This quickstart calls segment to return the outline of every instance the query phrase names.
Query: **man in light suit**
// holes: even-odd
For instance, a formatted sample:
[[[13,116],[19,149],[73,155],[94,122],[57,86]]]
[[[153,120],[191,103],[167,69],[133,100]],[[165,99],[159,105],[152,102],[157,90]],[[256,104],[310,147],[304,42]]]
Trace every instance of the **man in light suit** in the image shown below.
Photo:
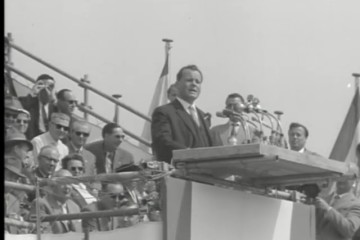
[[[33,202],[30,211],[30,218],[34,219],[37,217],[48,215],[56,215],[63,214],[80,213],[80,207],[71,199],[71,185],[59,184],[55,182],[48,185],[49,189],[47,194],[43,197],[39,199],[40,211],[40,216],[36,216],[36,198]],[[64,233],[72,231],[78,232],[82,232],[81,221],[79,220],[62,220],[64,221],[43,222],[41,225],[43,233],[51,233],[55,234]],[[61,169],[55,173],[53,177],[68,177],[73,175],[67,170]]]
[[[109,123],[104,126],[102,130],[102,134],[103,140],[93,142],[85,146],[86,149],[95,155],[96,159],[95,165],[97,174],[104,173],[110,173],[117,172],[122,166],[134,164],[134,158],[133,154],[128,151],[124,149],[120,146],[125,137],[125,135],[122,129],[118,124],[114,123]]]
[[[318,197],[315,199],[316,215],[316,230],[317,240],[350,240],[354,235],[356,231],[360,226],[360,202],[359,198],[356,198],[353,191],[354,180],[341,180],[336,183],[336,194],[331,195],[325,199]]]
[[[215,126],[210,130],[211,136],[214,142],[214,145],[219,146],[232,145],[236,145],[248,143],[248,140],[252,140],[252,143],[256,141],[253,128],[249,129],[250,134],[249,139],[246,139],[245,131],[241,124],[241,122],[234,117],[231,117],[227,123]],[[244,103],[244,99],[240,94],[236,93],[228,94],[225,104],[227,109],[234,111],[237,105]],[[235,140],[231,139],[235,137]]]
[[[212,142],[210,136],[208,122],[204,120],[204,112],[197,108],[194,103],[199,96],[201,91],[201,85],[203,81],[203,77],[201,72],[194,64],[181,68],[177,75],[176,87],[178,91],[178,94],[175,100],[168,104],[156,108],[152,116],[151,130],[152,136],[152,147],[157,159],[157,160],[171,163],[172,155],[172,151],[178,149],[205,147],[212,146]]]

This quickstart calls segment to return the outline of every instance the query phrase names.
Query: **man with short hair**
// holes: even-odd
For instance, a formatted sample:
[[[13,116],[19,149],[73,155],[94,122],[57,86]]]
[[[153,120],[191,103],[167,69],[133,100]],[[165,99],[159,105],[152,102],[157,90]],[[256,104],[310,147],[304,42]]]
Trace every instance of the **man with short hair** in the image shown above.
[[[121,183],[117,182],[113,182],[103,185],[103,191],[100,195],[99,201],[94,203],[90,204],[83,209],[83,212],[94,212],[108,210],[120,209],[123,207],[129,207],[135,205],[132,201],[130,196]],[[130,226],[135,224],[140,220],[138,215],[129,216],[121,217],[109,217],[93,218],[83,219],[83,228],[91,232],[94,231],[107,231]]]
[[[67,155],[68,155],[69,151],[68,147],[61,142],[61,139],[67,136],[69,130],[69,126],[70,118],[69,116],[63,113],[52,113],[51,118],[49,125],[49,131],[34,138],[31,141],[34,147],[33,153],[34,161],[36,160],[40,150],[43,146],[49,145],[53,145],[57,148],[60,155],[59,158],[61,159]],[[56,165],[56,170],[61,168],[60,164]],[[35,162],[36,166],[37,162]]]
[[[72,199],[82,208],[86,205],[91,203],[97,201],[96,197],[99,189],[93,189],[90,185],[90,184],[80,182],[75,184],[75,183],[71,184],[73,188],[72,191]],[[84,174],[84,160],[82,156],[78,154],[75,153],[67,155],[65,158],[62,159],[62,168],[67,170],[72,173],[72,175],[76,177],[83,176]]]
[[[56,94],[57,100],[56,105],[56,109],[53,111],[64,113],[70,116],[72,116],[73,113],[77,105],[77,102],[75,94],[70,90],[68,89],[62,89]]]
[[[204,112],[199,109],[195,106],[195,100],[199,97],[201,90],[201,85],[203,81],[203,77],[201,72],[197,66],[193,65],[189,65],[180,69],[177,75],[176,87],[178,91],[178,95],[174,101],[165,105],[159,107],[155,109],[152,118],[151,128],[153,149],[158,161],[164,161],[170,164],[172,157],[172,151],[178,149],[205,147],[212,146],[208,122],[204,120]]]
[[[36,200],[33,201],[32,206],[30,212],[31,219],[35,219],[40,216],[52,215],[67,214],[80,213],[80,208],[71,198],[71,185],[54,182],[49,182],[48,187],[48,193],[44,196],[39,199],[38,198],[40,211],[39,215],[36,214]],[[61,221],[44,222],[41,224],[43,232],[41,233],[50,233],[57,234],[64,233],[72,231],[78,232],[82,232],[81,224],[80,220],[63,220]],[[61,168],[60,170],[55,173],[53,177],[68,177],[72,176],[70,172]]]
[[[227,123],[218,125],[211,128],[210,132],[215,145],[217,146],[234,145],[238,145],[256,141],[254,134],[255,130],[251,127],[249,130],[250,135],[247,140],[246,134],[239,119],[233,116],[232,115]],[[225,108],[229,110],[237,112],[240,104],[244,104],[244,99],[240,94],[236,93],[232,93],[227,96],[225,103]],[[240,114],[242,112],[238,112]]]
[[[350,240],[360,226],[360,200],[353,194],[353,187],[355,180],[341,180],[336,182],[336,194],[331,195],[325,199],[318,197],[315,198],[316,216],[316,240]]]
[[[79,154],[83,157],[85,166],[84,173],[86,175],[92,176],[97,174],[95,165],[96,159],[95,155],[86,149],[84,147],[91,132],[91,127],[89,123],[85,121],[81,120],[74,120],[70,125],[70,134],[69,132],[70,139],[67,145],[69,150],[69,153],[75,153]]]
[[[315,155],[319,155],[315,153],[306,149],[306,142],[309,135],[309,132],[307,128],[303,125],[299,123],[294,122],[292,123],[291,123],[289,127],[288,134],[290,149],[297,152]]]
[[[46,145],[41,148],[37,157],[37,161],[38,163],[37,167],[32,170],[30,177],[31,179],[34,183],[35,178],[50,178],[53,174],[55,172],[56,168],[59,164],[60,158],[60,154],[57,147],[53,145]]]
[[[88,144],[85,148],[94,154],[96,158],[96,168],[97,174],[104,173],[110,173],[117,172],[122,166],[134,164],[134,156],[129,152],[121,147],[121,144],[125,137],[125,135],[122,129],[118,124],[114,123],[109,123],[104,126],[102,130],[102,134],[103,140],[98,141]]]
[[[31,117],[28,128],[26,133],[27,139],[32,139],[40,134],[44,133],[48,130],[49,118],[52,109],[55,103],[55,81],[53,77],[47,74],[43,74],[38,77],[34,86],[31,93],[24,97],[19,97],[19,99],[25,109],[30,113]]]

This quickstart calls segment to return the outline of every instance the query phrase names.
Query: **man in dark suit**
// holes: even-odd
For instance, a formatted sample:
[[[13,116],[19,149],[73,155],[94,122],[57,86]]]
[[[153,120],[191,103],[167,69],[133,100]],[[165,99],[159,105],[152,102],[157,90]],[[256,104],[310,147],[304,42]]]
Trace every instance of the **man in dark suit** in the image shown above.
[[[315,201],[316,213],[316,230],[317,240],[350,240],[354,235],[356,231],[360,226],[360,202],[359,198],[356,198],[353,191],[354,180],[341,180],[336,183],[336,194],[331,195],[325,199],[317,197]]]
[[[125,137],[125,135],[122,129],[118,124],[114,123],[109,123],[104,126],[102,130],[102,134],[103,140],[93,142],[85,146],[86,149],[95,155],[96,159],[95,165],[97,174],[104,173],[110,173],[117,172],[119,168],[125,165],[129,165],[134,164],[134,158],[133,154],[124,149],[120,146]]]
[[[177,75],[176,87],[178,91],[178,94],[175,100],[168,104],[158,107],[153,111],[151,128],[153,149],[158,161],[164,161],[170,164],[172,157],[172,151],[178,149],[205,147],[212,146],[212,142],[210,136],[208,122],[204,120],[204,112],[197,108],[194,103],[199,96],[201,91],[201,86],[203,79],[201,71],[194,64],[181,68]]]
[[[84,173],[84,175],[93,176],[97,174],[96,171],[96,167],[95,165],[96,159],[95,155],[86,149],[84,147],[91,132],[91,128],[88,122],[80,120],[76,120],[71,123],[70,130],[70,140],[67,145],[69,149],[69,154],[75,153],[79,154],[83,157],[85,166]]]
[[[31,93],[23,97],[19,97],[19,100],[24,108],[26,110],[30,113],[31,117],[28,128],[26,134],[27,139],[32,139],[37,136],[48,131],[49,117],[55,104],[55,95],[54,91],[55,86],[55,82],[54,78],[47,74],[43,74],[38,77],[34,86]]]
[[[308,136],[309,136],[309,132],[307,128],[303,125],[302,124],[294,122],[290,124],[289,128],[288,133],[290,148],[291,150],[296,151],[302,153],[317,155],[319,155],[315,153],[310,151],[305,147]]]
[[[121,183],[115,182],[111,182],[113,183],[104,184],[103,190],[100,195],[100,199],[98,202],[94,202],[86,206],[82,211],[85,212],[95,212],[99,211],[119,209],[128,207],[137,206],[131,199],[129,194]],[[117,228],[129,227],[139,222],[139,215],[132,215],[134,216],[106,217],[92,218],[84,219],[82,223],[84,230],[91,231],[106,231],[113,230]]]

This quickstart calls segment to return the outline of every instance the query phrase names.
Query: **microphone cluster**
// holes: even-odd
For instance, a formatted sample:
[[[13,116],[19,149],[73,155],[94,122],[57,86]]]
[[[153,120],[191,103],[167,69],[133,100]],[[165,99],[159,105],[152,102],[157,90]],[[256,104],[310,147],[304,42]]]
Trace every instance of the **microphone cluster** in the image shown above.
[[[240,122],[244,130],[246,137],[248,143],[253,142],[260,142],[281,147],[288,148],[287,142],[283,133],[280,121],[280,117],[283,113],[281,111],[277,111],[273,112],[278,116],[275,116],[266,110],[261,108],[259,99],[251,94],[247,96],[246,101],[240,102],[234,104],[231,109],[226,108],[221,111],[216,112],[216,116],[223,118],[228,118],[232,121]],[[264,127],[270,129],[270,135],[268,138],[264,134]],[[265,116],[268,120],[268,124],[264,122]],[[251,118],[250,115],[254,115]],[[237,136],[231,136],[233,138]],[[252,127],[249,126],[250,123]]]

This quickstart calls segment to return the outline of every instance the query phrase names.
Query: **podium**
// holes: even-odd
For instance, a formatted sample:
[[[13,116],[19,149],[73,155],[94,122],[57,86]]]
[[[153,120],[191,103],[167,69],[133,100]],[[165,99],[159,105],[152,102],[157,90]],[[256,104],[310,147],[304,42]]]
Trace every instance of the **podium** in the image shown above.
[[[339,161],[331,160],[315,154],[301,153],[286,149],[270,145],[260,144],[246,144],[242,145],[214,147],[208,148],[201,148],[173,151],[173,164],[177,170],[176,175],[181,178],[214,184],[223,182],[223,180],[230,176],[236,176],[236,182],[241,185],[262,188],[276,186],[283,186],[303,184],[349,176],[351,178],[351,165]]]
[[[173,164],[175,168],[175,178],[170,178],[166,180],[165,239],[170,240],[200,240],[225,239],[280,240],[315,239],[315,210],[314,206],[266,196],[264,188],[303,184],[351,176],[351,168],[348,164],[324,158],[318,155],[300,153],[270,145],[258,144],[247,144],[245,145],[190,149],[173,151]],[[235,179],[228,179],[235,176]]]

